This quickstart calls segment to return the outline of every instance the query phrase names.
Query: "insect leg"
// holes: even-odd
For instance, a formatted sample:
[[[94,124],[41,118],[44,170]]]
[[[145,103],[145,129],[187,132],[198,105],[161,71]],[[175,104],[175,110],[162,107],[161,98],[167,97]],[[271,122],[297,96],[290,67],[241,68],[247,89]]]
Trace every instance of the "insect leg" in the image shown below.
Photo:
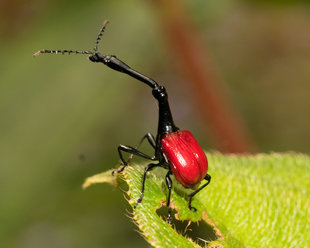
[[[134,207],[135,208],[136,208],[138,204],[142,202],[144,196],[145,184],[147,172],[151,171],[154,168],[158,166],[161,166],[161,163],[156,164],[150,163],[152,164],[149,164],[145,167],[143,177],[142,184],[141,195],[139,199],[137,201]]]
[[[168,217],[167,219],[169,224],[171,224],[172,220],[171,214],[170,201],[171,193],[172,185],[172,181],[170,177],[170,176],[172,173],[169,169],[168,173],[167,173],[165,178],[166,184],[168,188],[167,206],[168,208]]]
[[[137,145],[136,145],[135,149],[139,149],[140,145],[142,144],[145,139],[147,139],[150,145],[155,149],[156,145],[155,139],[153,135],[151,133],[147,133],[147,135],[146,133]],[[133,157],[134,154],[131,154],[126,162],[128,164]]]
[[[208,181],[196,190],[190,194],[189,195],[189,200],[188,205],[189,209],[194,211],[194,213],[197,209],[196,208],[191,206],[192,198],[199,192],[209,184],[211,180],[211,176],[208,174],[207,173],[204,179]]]
[[[133,147],[124,145],[120,145],[119,144],[118,149],[119,156],[122,161],[123,166],[119,169],[117,170],[117,174],[118,173],[122,172],[127,165],[128,165],[128,163],[124,158],[122,152],[126,152],[132,155],[129,156],[131,156],[136,155],[143,158],[155,161],[157,159],[154,157],[152,157],[140,151]],[[113,173],[111,174],[114,174],[114,170]],[[131,159],[130,157],[129,160]]]

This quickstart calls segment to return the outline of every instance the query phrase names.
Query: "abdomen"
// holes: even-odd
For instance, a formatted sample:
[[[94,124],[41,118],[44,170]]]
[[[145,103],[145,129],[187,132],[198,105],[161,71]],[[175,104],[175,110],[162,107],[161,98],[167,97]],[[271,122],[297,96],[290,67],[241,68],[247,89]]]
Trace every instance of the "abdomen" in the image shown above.
[[[189,188],[194,188],[205,176],[207,172],[208,168],[208,164],[206,156],[204,152],[199,144],[193,136],[190,131],[184,130],[166,134],[162,139],[162,151],[165,155],[169,161],[169,165],[172,171],[178,182],[180,182],[184,187]]]

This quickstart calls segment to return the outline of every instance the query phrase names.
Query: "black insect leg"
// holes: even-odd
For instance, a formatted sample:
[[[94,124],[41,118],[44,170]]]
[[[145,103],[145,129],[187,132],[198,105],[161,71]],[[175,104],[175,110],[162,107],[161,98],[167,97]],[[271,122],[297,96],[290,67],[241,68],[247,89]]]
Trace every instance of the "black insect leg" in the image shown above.
[[[137,201],[134,207],[135,208],[136,208],[138,204],[142,202],[144,196],[145,184],[147,172],[151,171],[154,168],[158,166],[161,166],[161,163],[156,164],[150,163],[152,164],[149,164],[145,167],[143,177],[142,184],[141,195],[139,199]]]
[[[136,155],[140,157],[154,161],[157,159],[155,157],[151,157],[148,155],[140,151],[135,148],[134,148],[130,146],[120,145],[119,144],[118,149],[119,156],[122,161],[123,166],[119,169],[118,168],[117,173],[119,173],[123,171],[124,169],[128,164],[128,163],[124,158],[122,152],[126,152],[131,154],[132,155]],[[111,174],[114,174],[114,170],[113,173]]]
[[[115,172],[117,172],[118,173],[123,171],[133,157],[133,155],[137,155],[144,158],[152,160],[156,160],[154,156],[154,158],[147,155],[139,151],[138,150],[138,149],[144,140],[147,139],[150,145],[155,149],[156,145],[156,143],[154,137],[151,133],[147,133],[147,134],[143,136],[143,137],[140,141],[136,146],[135,148],[129,146],[121,145],[118,146],[118,150],[119,156],[122,161],[123,166]],[[129,157],[126,162],[122,154],[122,151],[129,153],[130,153],[130,155]],[[114,171],[113,170],[112,175],[114,175]]]
[[[154,137],[151,133],[147,133],[141,140],[139,144],[139,146],[140,146],[142,142],[143,142],[146,137],[148,141],[155,150],[156,144],[156,142]]]
[[[172,221],[171,212],[170,201],[171,193],[172,185],[172,181],[170,177],[170,176],[172,173],[173,172],[169,171],[168,172],[166,175],[166,179],[165,177],[167,188],[168,186],[168,193],[167,202],[168,212],[168,216],[167,220],[170,225]]]
[[[135,149],[139,149],[139,148],[145,139],[147,139],[150,145],[155,149],[156,145],[155,139],[153,135],[150,133],[148,133],[145,135],[144,136],[136,146]],[[126,162],[127,165],[131,160],[132,159],[134,154],[131,154]]]
[[[208,174],[207,173],[204,179],[208,181],[196,190],[190,194],[189,195],[189,200],[188,205],[189,209],[194,211],[194,213],[197,209],[196,208],[191,206],[192,198],[199,192],[209,184],[211,180],[211,176]]]

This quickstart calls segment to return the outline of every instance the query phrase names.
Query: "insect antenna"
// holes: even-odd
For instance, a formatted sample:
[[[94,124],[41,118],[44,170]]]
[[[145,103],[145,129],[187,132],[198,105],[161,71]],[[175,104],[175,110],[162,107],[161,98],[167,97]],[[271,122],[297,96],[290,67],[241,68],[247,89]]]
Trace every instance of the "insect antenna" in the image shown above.
[[[37,56],[41,54],[47,53],[52,54],[68,54],[70,55],[71,53],[76,54],[87,54],[91,55],[95,53],[93,52],[87,51],[69,50],[49,50],[45,49],[39,51],[34,54],[33,55],[33,56]],[[101,40],[101,37],[104,31],[106,26],[109,22],[108,20],[105,20],[102,27],[101,28],[98,34],[95,42],[94,51],[97,52],[98,48],[99,41]]]
[[[47,53],[52,54],[68,54],[70,55],[71,53],[76,54],[93,54],[93,52],[87,51],[70,50],[48,50],[44,49],[39,51],[34,54],[33,55],[33,56],[37,56],[41,54]]]
[[[97,53],[99,41],[101,40],[101,36],[102,36],[107,24],[110,22],[107,20],[105,20],[102,27],[99,32],[96,39],[94,49],[95,53],[96,51]]]

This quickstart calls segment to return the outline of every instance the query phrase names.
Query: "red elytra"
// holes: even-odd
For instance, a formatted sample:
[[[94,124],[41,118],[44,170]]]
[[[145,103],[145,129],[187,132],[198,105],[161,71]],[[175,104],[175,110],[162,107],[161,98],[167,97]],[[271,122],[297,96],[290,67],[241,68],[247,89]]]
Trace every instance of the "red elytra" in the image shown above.
[[[199,144],[193,136],[191,132],[186,130],[185,130],[175,132],[166,134],[162,139],[162,150],[169,162],[170,167],[177,181],[181,183],[184,187],[189,188],[193,188],[206,176],[208,168],[208,164],[206,156]]]

